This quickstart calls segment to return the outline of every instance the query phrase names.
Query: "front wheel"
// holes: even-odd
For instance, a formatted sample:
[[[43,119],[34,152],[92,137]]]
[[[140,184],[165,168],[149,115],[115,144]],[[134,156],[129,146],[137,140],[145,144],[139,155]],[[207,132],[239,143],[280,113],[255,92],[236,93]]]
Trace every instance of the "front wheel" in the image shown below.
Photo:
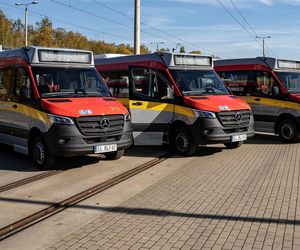
[[[103,154],[106,156],[106,159],[111,160],[116,160],[120,158],[124,155],[124,149],[120,150],[112,152],[107,153]]]
[[[175,150],[181,155],[187,156],[195,153],[197,149],[197,145],[195,145],[190,134],[187,129],[183,128],[180,128],[176,130],[175,131],[173,135],[174,135],[173,142]]]
[[[241,145],[242,147],[243,141],[238,141],[240,142],[235,142],[225,143],[223,144],[227,147],[225,148],[231,149],[235,149],[240,147]]]
[[[279,135],[282,141],[291,143],[294,142],[298,142],[299,140],[299,131],[297,126],[295,122],[289,119],[286,119],[281,122],[279,126]]]
[[[37,136],[33,141],[31,151],[31,155],[34,163],[37,168],[45,170],[53,167],[55,162],[55,157],[51,156],[48,151],[46,144],[43,139],[39,136]]]

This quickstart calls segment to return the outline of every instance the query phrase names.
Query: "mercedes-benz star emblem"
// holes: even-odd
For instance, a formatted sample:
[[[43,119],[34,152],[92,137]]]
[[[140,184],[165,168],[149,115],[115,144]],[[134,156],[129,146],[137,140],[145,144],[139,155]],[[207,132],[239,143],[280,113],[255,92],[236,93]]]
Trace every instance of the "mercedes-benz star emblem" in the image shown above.
[[[239,112],[237,112],[234,116],[235,120],[238,122],[242,121],[242,114]]]
[[[99,123],[99,124],[102,129],[106,129],[110,126],[110,122],[109,119],[105,118],[102,118]]]

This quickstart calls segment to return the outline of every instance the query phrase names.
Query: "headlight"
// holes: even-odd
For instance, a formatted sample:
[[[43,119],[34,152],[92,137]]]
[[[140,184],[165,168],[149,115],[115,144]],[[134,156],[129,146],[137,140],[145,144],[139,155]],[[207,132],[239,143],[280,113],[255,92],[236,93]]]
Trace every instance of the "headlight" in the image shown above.
[[[128,113],[124,115],[124,120],[126,121],[130,121],[131,120],[131,116],[130,113]]]
[[[71,118],[67,117],[60,116],[49,114],[48,113],[48,117],[51,123],[54,124],[72,125],[74,124],[73,120]]]
[[[207,118],[212,119],[216,118],[216,117],[215,113],[208,111],[206,111],[194,109],[192,110],[193,112],[196,116],[196,117]]]

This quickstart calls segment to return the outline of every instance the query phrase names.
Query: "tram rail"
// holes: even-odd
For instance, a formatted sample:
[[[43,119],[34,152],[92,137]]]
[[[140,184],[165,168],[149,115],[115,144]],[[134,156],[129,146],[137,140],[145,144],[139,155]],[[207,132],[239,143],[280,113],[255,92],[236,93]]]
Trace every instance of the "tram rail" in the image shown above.
[[[58,174],[66,170],[54,170],[52,171],[46,172],[32,176],[14,182],[1,186],[0,187],[0,193],[16,188],[27,184],[32,183],[36,181],[41,180],[48,177]]]
[[[6,226],[0,229],[0,240],[3,240],[33,225],[60,212],[85,200],[120,183],[148,169],[149,169],[171,157],[173,153],[168,152],[164,154],[134,168],[105,181],[61,201],[53,204],[41,210],[21,219]]]

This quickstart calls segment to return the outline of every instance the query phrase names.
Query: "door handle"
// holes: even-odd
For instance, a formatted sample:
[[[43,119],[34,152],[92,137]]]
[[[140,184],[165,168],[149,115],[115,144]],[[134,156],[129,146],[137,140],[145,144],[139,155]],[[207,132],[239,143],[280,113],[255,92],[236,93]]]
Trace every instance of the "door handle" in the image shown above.
[[[257,101],[260,101],[260,98],[256,98],[253,100]]]
[[[140,102],[135,102],[133,103],[132,104],[132,105],[136,106],[140,106],[144,103]]]
[[[12,106],[15,110],[17,107],[17,105],[15,104]]]

